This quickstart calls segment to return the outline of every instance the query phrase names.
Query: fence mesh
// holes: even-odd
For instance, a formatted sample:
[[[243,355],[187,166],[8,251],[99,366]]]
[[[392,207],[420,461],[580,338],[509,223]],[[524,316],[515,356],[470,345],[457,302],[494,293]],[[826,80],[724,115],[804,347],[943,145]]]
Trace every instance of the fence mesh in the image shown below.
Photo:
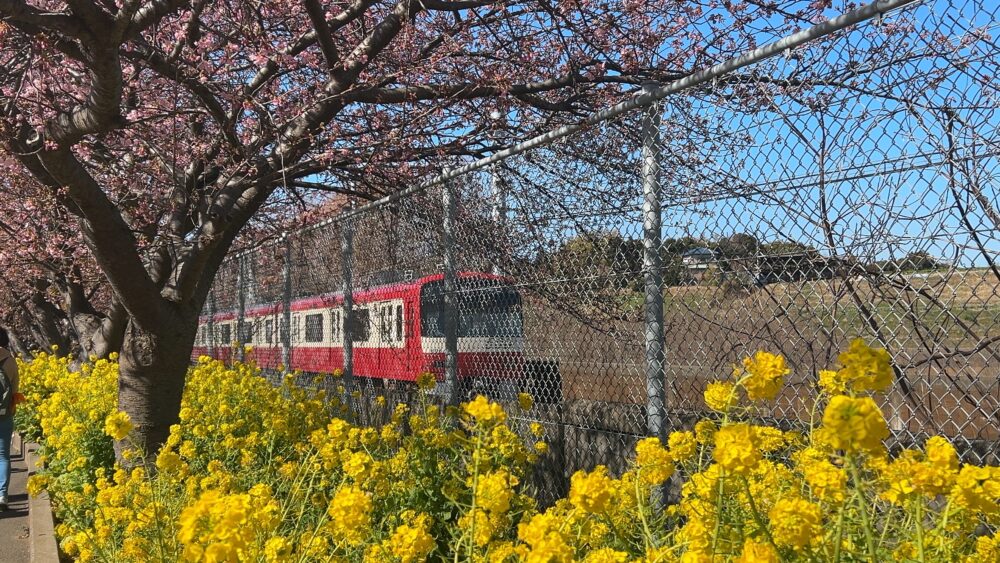
[[[707,382],[728,375],[741,358],[761,349],[784,354],[793,371],[779,397],[757,409],[758,417],[789,426],[808,422],[813,404],[807,397],[819,371],[836,365],[838,353],[857,337],[889,350],[895,365],[895,383],[882,400],[897,445],[911,445],[934,433],[950,437],[968,461],[997,464],[1000,452],[1000,232],[997,75],[1000,50],[993,41],[1000,8],[992,1],[926,1],[835,33],[555,140],[392,201],[375,203],[234,258],[220,271],[209,307],[218,345],[236,339],[257,344],[261,363],[323,373],[348,366],[359,409],[375,418],[374,396],[408,399],[416,373],[428,371],[439,377],[437,392],[514,401],[516,392],[529,391],[539,404],[517,416],[518,425],[541,422],[551,446],[539,474],[539,486],[552,495],[560,495],[571,472],[601,463],[619,469],[636,439],[688,426],[707,412],[701,394]]]

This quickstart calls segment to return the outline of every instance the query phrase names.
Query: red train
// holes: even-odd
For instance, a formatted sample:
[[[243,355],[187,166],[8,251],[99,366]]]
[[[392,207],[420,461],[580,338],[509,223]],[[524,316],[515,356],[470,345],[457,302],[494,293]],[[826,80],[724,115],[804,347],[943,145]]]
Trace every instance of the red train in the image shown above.
[[[439,274],[411,281],[391,284],[355,292],[352,323],[353,367],[355,376],[394,381],[413,381],[419,373],[431,372],[443,378],[445,351],[443,320],[444,275]],[[461,379],[489,378],[518,379],[524,375],[524,343],[521,297],[505,277],[479,272],[462,272],[457,275],[459,306],[458,372]],[[343,294],[335,293],[298,299],[291,302],[290,369],[326,374],[343,368]],[[283,347],[280,328],[284,314],[280,302],[249,308],[244,315],[243,334],[237,335],[237,316],[234,311],[218,312],[212,320],[215,335],[211,348],[213,357],[228,360],[236,343],[253,345],[253,357],[262,368],[276,368],[282,363]],[[195,357],[209,353],[209,317],[201,317],[193,353]]]

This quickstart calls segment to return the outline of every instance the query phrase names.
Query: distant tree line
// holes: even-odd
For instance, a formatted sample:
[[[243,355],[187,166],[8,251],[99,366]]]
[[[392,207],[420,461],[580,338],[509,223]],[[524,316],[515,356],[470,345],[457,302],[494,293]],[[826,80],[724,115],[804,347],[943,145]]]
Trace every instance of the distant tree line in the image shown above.
[[[643,241],[613,231],[581,235],[570,239],[554,251],[540,257],[536,265],[550,270],[551,274],[567,280],[586,280],[594,290],[598,285],[609,288],[642,291],[644,282],[642,273],[643,255]],[[679,286],[691,283],[691,271],[684,262],[685,253],[702,247],[713,252],[713,269],[722,273],[749,271],[764,258],[769,259],[770,267],[781,262],[780,257],[814,257],[819,264],[825,260],[816,248],[799,242],[786,240],[762,242],[755,236],[744,233],[738,233],[716,240],[694,237],[665,238],[660,249],[664,285]],[[924,251],[912,251],[902,258],[875,262],[871,264],[878,271],[887,274],[939,269],[946,264]],[[787,260],[788,268],[798,267],[799,261]]]

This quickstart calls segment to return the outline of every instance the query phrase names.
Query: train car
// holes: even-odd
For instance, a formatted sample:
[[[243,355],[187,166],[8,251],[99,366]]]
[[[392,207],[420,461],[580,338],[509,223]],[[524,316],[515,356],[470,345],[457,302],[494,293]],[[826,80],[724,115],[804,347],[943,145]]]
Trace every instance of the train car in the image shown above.
[[[388,382],[412,381],[421,373],[430,372],[443,379],[445,359],[444,310],[444,278],[439,274],[414,280],[375,287],[353,293],[353,316],[351,330],[354,375]],[[524,375],[524,341],[521,297],[507,278],[480,272],[462,272],[457,275],[459,316],[458,329],[458,376],[467,383],[486,379],[517,380]],[[290,305],[290,369],[314,373],[330,373],[344,366],[344,298],[339,292],[293,300]],[[218,312],[211,320],[206,315],[200,319],[192,356],[208,355],[225,360],[230,359],[235,348],[245,344],[253,347],[253,357],[261,367],[274,369],[280,366],[285,353],[281,334],[285,310],[279,302],[247,308],[243,317],[241,334],[237,334],[240,321],[235,311]]]

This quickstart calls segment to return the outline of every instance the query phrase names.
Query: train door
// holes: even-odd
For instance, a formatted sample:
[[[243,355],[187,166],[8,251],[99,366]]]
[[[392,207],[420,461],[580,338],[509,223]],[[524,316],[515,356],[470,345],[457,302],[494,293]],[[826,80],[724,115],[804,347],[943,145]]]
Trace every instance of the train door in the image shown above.
[[[376,314],[378,333],[378,341],[377,345],[378,355],[376,373],[379,377],[390,379],[399,379],[403,358],[395,346],[397,333],[396,328],[396,310],[394,301],[387,302],[381,302],[376,305]]]
[[[402,305],[403,318],[402,329],[403,340],[402,347],[406,359],[402,376],[408,379],[413,379],[424,370],[423,352],[420,344],[418,307],[419,299],[414,295],[406,297]]]
[[[331,370],[343,369],[344,365],[343,348],[343,312],[342,308],[332,308],[329,310],[330,318],[330,360]]]

